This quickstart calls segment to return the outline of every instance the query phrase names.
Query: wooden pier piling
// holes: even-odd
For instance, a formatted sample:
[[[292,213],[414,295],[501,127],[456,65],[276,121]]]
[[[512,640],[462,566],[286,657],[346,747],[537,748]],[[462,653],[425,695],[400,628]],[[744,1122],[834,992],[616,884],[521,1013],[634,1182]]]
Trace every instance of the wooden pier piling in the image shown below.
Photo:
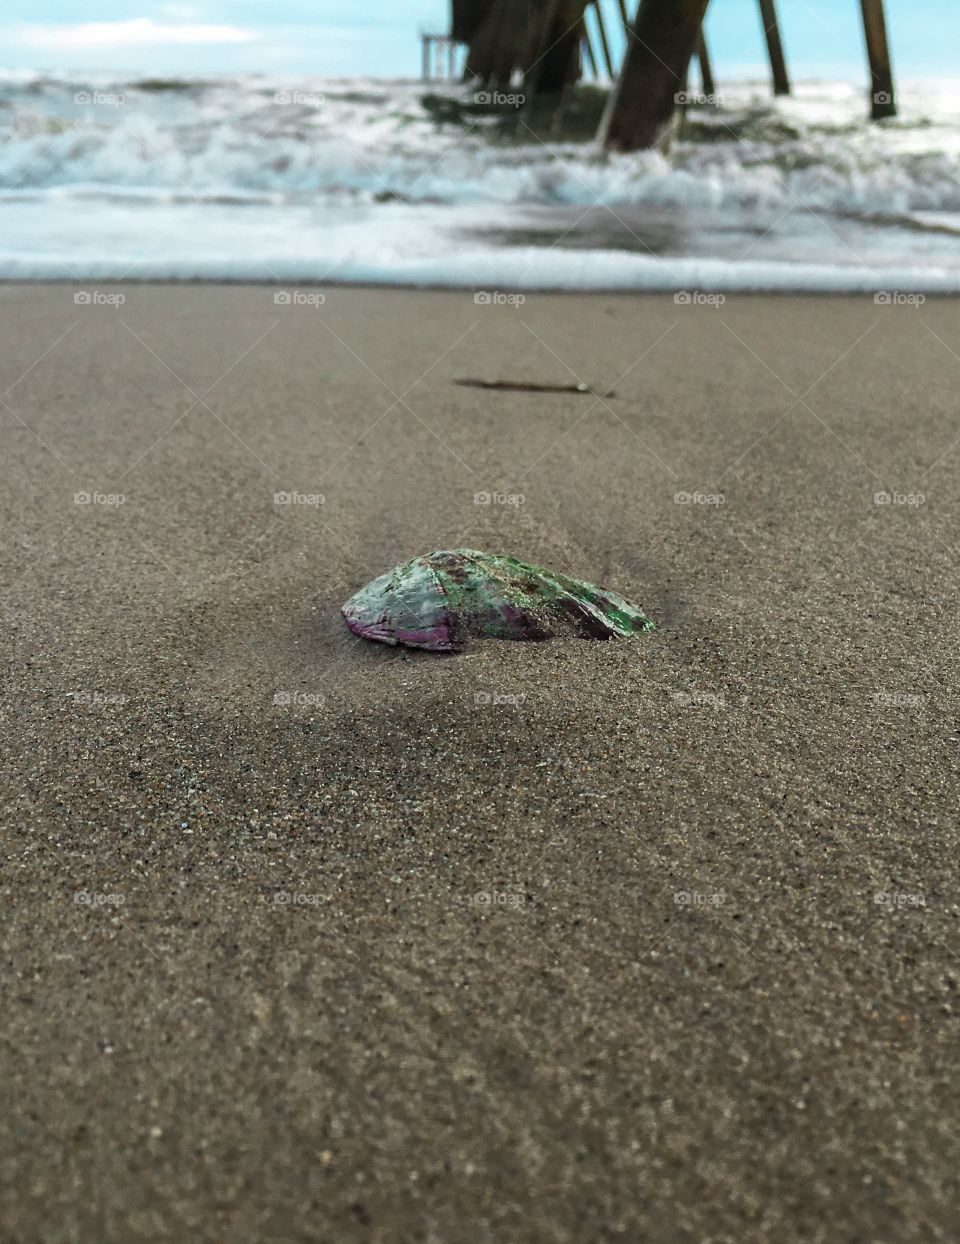
[[[761,17],[771,68],[774,95],[783,96],[792,94],[780,32],[775,0],[759,0]]]
[[[712,100],[716,100],[716,90],[714,77],[705,35],[702,29],[697,42],[696,53],[700,70],[701,87],[702,95]]]
[[[655,147],[668,139],[677,103],[677,94],[683,91],[691,59],[696,49],[709,0],[641,0],[635,21],[629,33],[627,51],[619,79],[612,93],[601,127],[600,138],[606,149],[623,152]]]
[[[552,0],[546,5],[547,20],[542,28],[539,53],[532,78],[533,88],[529,93],[535,96],[558,96],[580,76],[580,50],[587,0]]]
[[[703,96],[716,96],[715,79],[701,23],[710,0],[639,0],[636,18],[631,24],[626,0],[617,0],[617,7],[627,35],[627,51],[617,74],[600,0],[451,0],[452,18],[451,36],[423,36],[422,69],[424,80],[444,76],[440,54],[446,48],[448,78],[455,69],[455,43],[468,45],[463,74],[464,80],[505,86],[522,72],[528,102],[544,96],[554,108],[568,86],[580,79],[584,57],[597,77],[604,68],[614,83],[599,135],[607,149],[631,150],[658,145],[668,135],[678,94],[685,88],[691,56],[698,55]],[[860,0],[870,73],[871,117],[876,120],[897,115],[897,108],[883,0]],[[775,0],[758,0],[775,95],[790,95],[791,88]],[[586,11],[593,7],[602,62],[598,57]],[[435,50],[436,72],[430,65]]]
[[[582,50],[593,77],[596,81],[600,77],[599,68],[595,53],[592,44],[589,31],[584,22],[581,40]]]
[[[887,37],[883,0],[861,0],[861,4],[866,44],[871,77],[871,118],[877,120],[896,115],[897,111],[891,62]]]
[[[493,0],[485,9],[472,28],[464,75],[473,79],[482,86],[486,86],[493,82],[497,72],[497,59],[510,0]]]
[[[611,81],[615,80],[616,74],[606,30],[602,7],[601,0],[594,0],[593,6],[603,58],[607,73]]]

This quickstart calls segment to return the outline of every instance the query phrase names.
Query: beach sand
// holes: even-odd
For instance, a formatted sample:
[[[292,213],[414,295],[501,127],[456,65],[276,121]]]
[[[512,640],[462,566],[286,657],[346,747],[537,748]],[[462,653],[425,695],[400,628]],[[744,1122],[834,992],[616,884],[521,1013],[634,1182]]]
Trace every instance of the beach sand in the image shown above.
[[[957,601],[960,309],[952,302],[878,307],[871,298],[730,298],[719,308],[654,297],[529,295],[523,305],[476,304],[472,293],[326,289],[323,304],[276,304],[271,288],[105,286],[85,306],[59,286],[2,288],[3,760],[4,1023],[0,1163],[4,1239],[58,1241],[550,1241],[925,1241],[956,1239],[959,1071]],[[338,607],[362,583],[415,553],[457,545],[506,552],[608,585],[644,607],[659,629],[625,642],[479,643],[465,656],[432,656],[367,644],[346,632]],[[617,397],[499,392],[454,386],[459,377],[590,384]]]

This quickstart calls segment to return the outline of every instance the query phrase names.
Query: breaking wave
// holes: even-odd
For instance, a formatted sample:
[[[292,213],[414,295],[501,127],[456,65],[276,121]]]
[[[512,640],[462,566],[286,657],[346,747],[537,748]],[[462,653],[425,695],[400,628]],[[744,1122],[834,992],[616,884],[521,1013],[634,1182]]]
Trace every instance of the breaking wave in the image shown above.
[[[608,209],[617,216],[682,212],[686,224],[665,251],[732,263],[722,238],[732,233],[772,235],[753,260],[798,264],[822,260],[823,231],[806,225],[790,233],[774,225],[782,213],[834,222],[860,221],[846,266],[915,262],[953,268],[958,256],[942,255],[960,230],[960,94],[949,83],[902,90],[903,118],[867,126],[863,93],[845,85],[807,84],[791,100],[771,102],[765,85],[729,86],[717,109],[692,109],[669,160],[656,153],[605,158],[589,143],[542,143],[517,124],[508,141],[488,117],[456,112],[457,90],[445,87],[440,110],[417,83],[373,80],[220,79],[212,82],[61,78],[19,73],[0,75],[0,207],[5,219],[0,275],[49,271],[57,256],[37,235],[72,208],[87,227],[71,230],[72,259],[86,272],[114,257],[84,206],[100,202],[136,253],[137,221],[153,234],[166,213],[188,212],[202,236],[204,218],[221,231],[225,212],[238,239],[235,261],[249,254],[251,227],[269,245],[262,209],[285,212],[288,229],[321,228],[331,246],[347,235],[336,213],[361,209],[368,242],[386,271],[391,247],[426,211],[431,235],[454,236],[481,223],[473,235],[480,247],[528,243],[529,211],[539,211],[537,246],[568,231],[576,209]],[[184,253],[175,246],[151,257],[174,276]],[[220,241],[205,262],[229,276],[230,256]],[[633,244],[608,232],[593,249],[608,254]],[[346,259],[312,242],[305,250],[321,265]],[[28,202],[34,242],[16,222]],[[582,252],[577,265],[589,285],[589,263]],[[423,239],[405,257],[422,261]],[[440,261],[448,248],[439,244],[427,256]],[[841,250],[825,258],[845,266]]]

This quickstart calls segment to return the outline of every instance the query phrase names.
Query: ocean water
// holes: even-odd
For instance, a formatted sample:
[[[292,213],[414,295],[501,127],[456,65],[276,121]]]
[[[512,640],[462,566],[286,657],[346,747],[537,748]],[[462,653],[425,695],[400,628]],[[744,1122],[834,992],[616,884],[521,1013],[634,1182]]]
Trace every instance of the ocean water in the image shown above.
[[[78,80],[29,72],[0,72],[0,278],[133,279],[233,279],[447,285],[478,288],[696,289],[960,291],[960,84],[901,83],[902,117],[877,125],[867,124],[864,90],[844,83],[803,83],[790,100],[773,101],[766,83],[721,84],[718,107],[692,107],[668,160],[656,152],[607,158],[590,143],[543,142],[518,123],[508,141],[486,115],[440,124],[419,83],[381,80],[278,80],[267,76],[179,82],[130,81],[104,76]],[[455,98],[463,88],[430,87]]]

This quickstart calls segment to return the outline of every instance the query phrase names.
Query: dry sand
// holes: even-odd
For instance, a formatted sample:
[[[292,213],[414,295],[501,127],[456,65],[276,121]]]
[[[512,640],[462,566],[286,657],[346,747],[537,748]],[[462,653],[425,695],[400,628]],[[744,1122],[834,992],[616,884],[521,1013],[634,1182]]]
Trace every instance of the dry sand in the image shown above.
[[[0,1135],[3,1241],[550,1242],[948,1241],[957,1238],[958,978],[957,472],[960,311],[955,303],[877,307],[871,299],[731,299],[720,309],[659,298],[530,296],[522,307],[475,304],[472,294],[328,289],[324,305],[277,305],[269,288],[103,287],[124,305],[75,305],[73,287],[1,288],[3,407],[4,1063]],[[660,629],[626,643],[481,644],[463,658],[392,651],[351,638],[337,609],[361,582],[417,552],[456,544],[504,551],[609,585],[646,607]],[[615,387],[618,398],[501,393],[454,386],[465,375]],[[876,492],[925,498],[878,506]],[[325,498],[275,505],[279,491]],[[76,492],[126,498],[76,504]]]

